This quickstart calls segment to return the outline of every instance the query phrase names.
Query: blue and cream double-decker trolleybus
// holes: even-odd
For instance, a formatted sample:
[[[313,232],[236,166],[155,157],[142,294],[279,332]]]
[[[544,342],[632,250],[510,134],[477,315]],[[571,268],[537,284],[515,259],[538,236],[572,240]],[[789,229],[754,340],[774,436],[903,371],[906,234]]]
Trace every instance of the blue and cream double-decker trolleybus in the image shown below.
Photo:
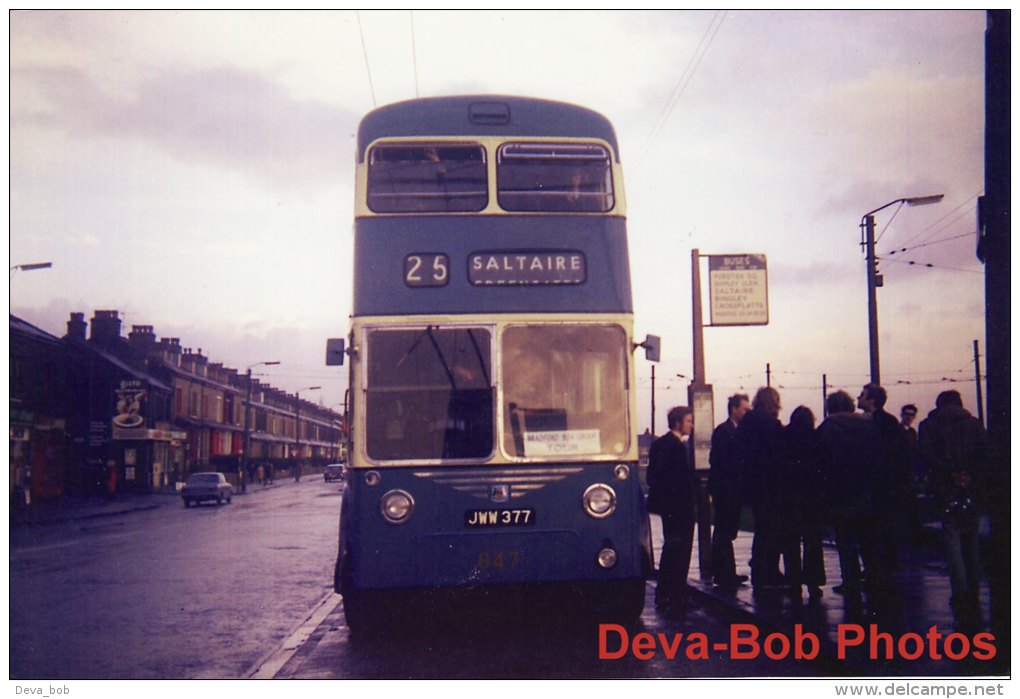
[[[455,591],[481,592],[487,601],[534,592],[542,597],[560,592],[598,613],[624,620],[639,616],[651,563],[647,513],[638,476],[634,357],[634,339],[624,199],[617,143],[612,125],[595,111],[556,102],[508,97],[451,97],[407,101],[378,109],[365,116],[358,131],[353,311],[346,351],[350,374],[348,475],[343,497],[335,587],[342,595],[349,626],[355,632],[410,596]]]

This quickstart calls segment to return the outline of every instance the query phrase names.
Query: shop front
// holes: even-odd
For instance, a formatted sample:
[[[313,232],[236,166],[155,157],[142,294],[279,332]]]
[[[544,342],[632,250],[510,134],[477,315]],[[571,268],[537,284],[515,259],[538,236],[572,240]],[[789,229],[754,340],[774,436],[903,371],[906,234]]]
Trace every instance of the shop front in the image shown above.
[[[173,487],[183,472],[183,445],[188,437],[185,432],[166,429],[134,428],[113,427],[111,457],[119,471],[118,478],[124,485],[124,490],[156,490]]]

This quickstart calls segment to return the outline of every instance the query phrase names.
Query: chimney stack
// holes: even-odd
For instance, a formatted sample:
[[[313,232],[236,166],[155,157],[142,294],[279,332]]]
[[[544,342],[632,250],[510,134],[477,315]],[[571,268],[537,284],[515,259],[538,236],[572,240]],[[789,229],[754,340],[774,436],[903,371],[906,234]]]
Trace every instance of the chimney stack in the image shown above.
[[[163,357],[166,361],[174,366],[180,367],[181,361],[181,347],[179,338],[169,338],[165,337],[160,339],[160,349]]]
[[[153,326],[149,325],[132,325],[132,329],[128,337],[128,341],[131,346],[146,352],[156,344],[156,338]]]
[[[86,341],[86,332],[87,324],[84,320],[84,313],[78,312],[70,313],[70,318],[67,324],[67,333],[66,337],[73,340],[84,342]]]
[[[94,316],[91,321],[91,333],[90,340],[103,346],[109,346],[115,343],[121,339],[121,321],[119,317],[119,311],[115,310],[96,310]]]

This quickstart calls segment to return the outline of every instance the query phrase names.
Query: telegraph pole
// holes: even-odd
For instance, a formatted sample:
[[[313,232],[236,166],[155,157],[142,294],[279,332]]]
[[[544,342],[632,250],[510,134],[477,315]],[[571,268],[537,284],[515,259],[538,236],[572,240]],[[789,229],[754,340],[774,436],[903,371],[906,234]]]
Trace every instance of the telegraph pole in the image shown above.
[[[247,483],[249,461],[251,434],[251,410],[252,388],[252,369],[257,366],[267,366],[280,364],[280,361],[265,361],[258,362],[248,367],[246,371],[246,398],[244,408],[244,440],[242,460],[243,476],[244,479],[243,484]]]
[[[877,262],[875,254],[875,219],[873,214],[867,214],[865,218],[865,249],[867,272],[868,309],[869,329],[869,348],[871,383],[881,386],[878,330],[877,295],[877,288],[883,286],[883,280],[877,271]]]
[[[985,425],[985,420],[983,400],[983,395],[981,381],[981,368],[979,350],[979,341],[975,339],[973,342],[975,370],[976,393],[978,418],[982,425]]]
[[[653,439],[655,435],[655,415],[656,411],[655,394],[656,377],[655,366],[653,363],[651,369],[651,427],[650,432]]]

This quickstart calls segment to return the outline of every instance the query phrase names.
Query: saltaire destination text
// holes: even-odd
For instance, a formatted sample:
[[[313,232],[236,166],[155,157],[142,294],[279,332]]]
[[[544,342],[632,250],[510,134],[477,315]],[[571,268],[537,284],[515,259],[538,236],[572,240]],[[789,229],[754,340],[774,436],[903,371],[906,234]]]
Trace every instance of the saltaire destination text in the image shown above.
[[[469,258],[469,277],[472,285],[582,284],[586,278],[586,265],[583,253],[571,251],[542,251],[540,252],[487,252],[473,253]]]

